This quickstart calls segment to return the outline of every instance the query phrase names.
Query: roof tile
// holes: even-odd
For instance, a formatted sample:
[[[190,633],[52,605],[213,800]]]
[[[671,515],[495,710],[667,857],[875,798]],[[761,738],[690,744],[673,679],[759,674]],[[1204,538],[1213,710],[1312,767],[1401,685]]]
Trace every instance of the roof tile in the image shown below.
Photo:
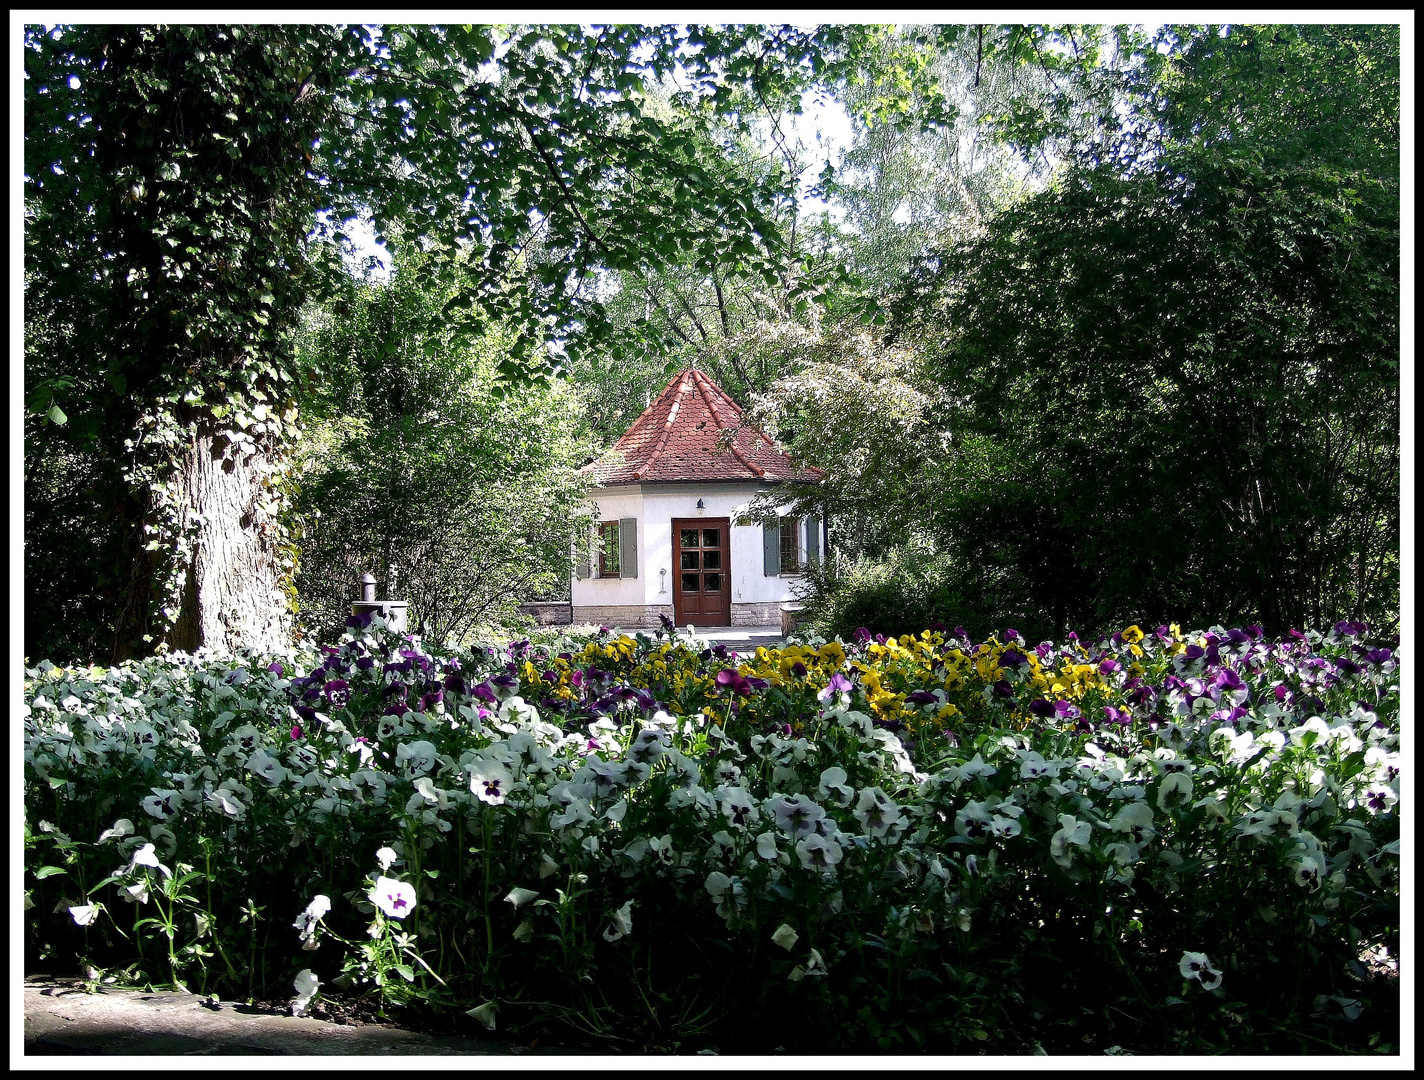
[[[762,431],[741,424],[743,411],[717,384],[696,368],[681,370],[606,454],[583,468],[600,486],[625,483],[742,480],[816,480],[824,474],[816,468],[795,469],[790,459]],[[739,428],[728,449],[718,449],[719,436],[727,428]]]

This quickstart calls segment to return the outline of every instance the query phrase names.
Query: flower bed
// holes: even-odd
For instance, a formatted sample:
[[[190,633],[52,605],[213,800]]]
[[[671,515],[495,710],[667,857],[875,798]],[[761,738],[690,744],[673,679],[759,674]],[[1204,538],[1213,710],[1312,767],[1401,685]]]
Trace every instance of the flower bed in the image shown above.
[[[356,620],[339,646],[273,660],[175,656],[107,669],[27,669],[25,727],[27,964],[82,966],[93,980],[149,981],[254,998],[286,991],[300,1013],[322,992],[377,994],[386,1005],[448,1011],[504,1033],[581,1032],[611,1048],[980,1052],[1230,1049],[1272,1052],[1397,1046],[1397,1016],[1358,958],[1373,947],[1398,952],[1399,659],[1357,623],[1268,642],[1258,630],[1127,629],[1102,642],[1030,647],[1013,631],[981,645],[938,629],[898,640],[810,641],[743,657],[685,634],[573,637],[447,654]]]

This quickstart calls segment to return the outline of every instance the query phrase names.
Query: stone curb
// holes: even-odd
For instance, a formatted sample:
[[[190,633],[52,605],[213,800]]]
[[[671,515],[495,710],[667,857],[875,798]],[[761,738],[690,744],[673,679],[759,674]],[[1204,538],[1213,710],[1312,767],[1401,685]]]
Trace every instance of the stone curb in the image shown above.
[[[314,1019],[261,1013],[232,1001],[211,1004],[209,998],[183,993],[106,989],[87,994],[78,983],[47,979],[27,979],[24,988],[24,1055],[29,1056],[75,1055],[226,1056],[278,1055],[511,1056],[577,1053],[557,1048],[530,1048],[496,1041],[462,1037],[440,1037],[384,1026],[346,1026]]]

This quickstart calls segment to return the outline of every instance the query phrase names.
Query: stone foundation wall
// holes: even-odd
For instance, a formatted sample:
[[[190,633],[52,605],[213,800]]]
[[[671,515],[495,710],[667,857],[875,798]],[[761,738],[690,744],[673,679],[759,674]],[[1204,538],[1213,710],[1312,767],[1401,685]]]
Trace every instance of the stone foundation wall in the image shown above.
[[[572,621],[572,608],[570,602],[548,602],[521,604],[517,609],[522,613],[533,617],[537,625],[543,626],[550,625],[569,625]]]
[[[581,605],[572,608],[572,622],[578,625],[589,624],[626,627],[661,628],[659,614],[665,614],[670,618],[674,617],[672,605],[645,606],[641,605]]]
[[[780,620],[779,602],[772,601],[768,602],[755,602],[733,603],[731,607],[732,626],[762,626],[779,624]]]
[[[570,609],[573,624],[589,624],[628,627],[657,628],[661,626],[659,615],[664,614],[673,619],[672,605],[641,606],[637,605],[581,605]],[[778,625],[780,621],[780,602],[734,602],[731,606],[731,625],[736,627]]]

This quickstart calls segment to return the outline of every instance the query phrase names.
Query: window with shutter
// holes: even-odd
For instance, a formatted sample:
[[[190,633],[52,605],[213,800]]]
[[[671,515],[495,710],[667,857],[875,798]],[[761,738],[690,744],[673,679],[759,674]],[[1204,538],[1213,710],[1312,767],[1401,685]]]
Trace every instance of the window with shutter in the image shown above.
[[[780,572],[784,574],[796,574],[801,572],[804,561],[804,550],[800,541],[801,519],[793,517],[782,517],[780,521],[779,542],[779,554]]]
[[[599,567],[598,574],[599,578],[620,577],[620,549],[619,536],[620,530],[618,521],[602,522],[600,529]]]

